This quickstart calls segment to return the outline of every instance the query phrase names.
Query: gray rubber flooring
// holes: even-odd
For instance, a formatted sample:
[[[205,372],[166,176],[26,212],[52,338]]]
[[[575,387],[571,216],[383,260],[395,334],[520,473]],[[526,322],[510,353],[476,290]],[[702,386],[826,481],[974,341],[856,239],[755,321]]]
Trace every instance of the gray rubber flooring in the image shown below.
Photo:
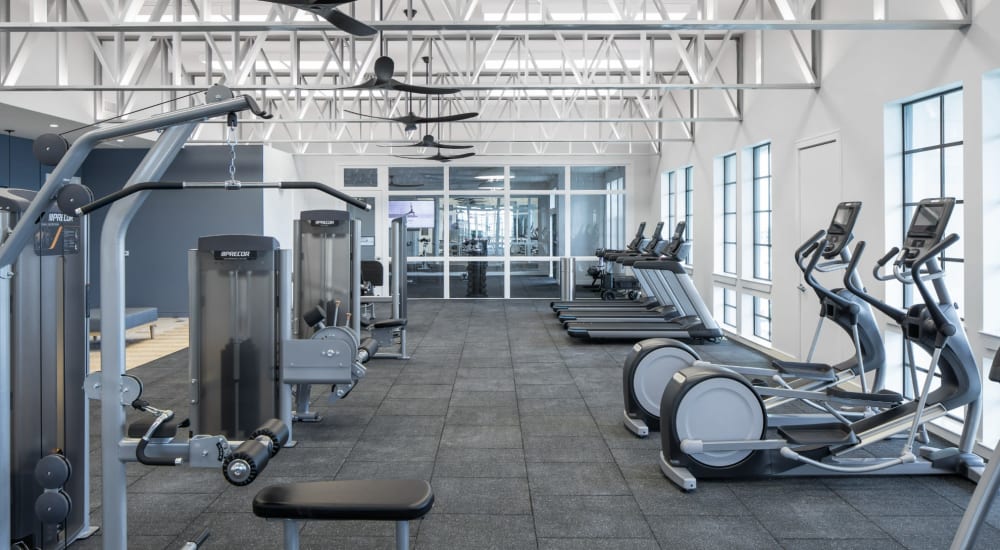
[[[317,397],[315,407],[326,416],[317,424],[295,424],[299,447],[283,450],[254,485],[241,488],[227,485],[218,471],[129,465],[129,547],[135,549],[177,548],[205,528],[212,530],[207,548],[234,549],[281,548],[281,525],[253,517],[250,503],[255,493],[269,483],[327,479],[414,478],[430,480],[437,498],[432,513],[412,526],[412,541],[417,549],[768,549],[946,549],[974,486],[959,477],[828,478],[751,481],[701,481],[696,493],[684,494],[664,479],[657,468],[658,438],[637,439],[621,426],[621,366],[630,342],[590,343],[569,339],[544,301],[438,301],[410,301],[410,361],[377,360],[369,364],[368,377],[343,401],[327,406],[325,393]],[[302,531],[304,549],[392,549],[393,524],[373,522],[309,522]],[[147,398],[155,405],[185,411],[187,354],[185,350],[133,371],[144,383]],[[761,363],[766,359],[734,343],[697,346],[704,358],[721,362]],[[982,535],[980,548],[1000,548],[1000,512],[996,510]],[[94,520],[100,524],[100,480],[94,480]],[[100,534],[72,548],[100,548]],[[92,454],[98,474],[100,456]]]

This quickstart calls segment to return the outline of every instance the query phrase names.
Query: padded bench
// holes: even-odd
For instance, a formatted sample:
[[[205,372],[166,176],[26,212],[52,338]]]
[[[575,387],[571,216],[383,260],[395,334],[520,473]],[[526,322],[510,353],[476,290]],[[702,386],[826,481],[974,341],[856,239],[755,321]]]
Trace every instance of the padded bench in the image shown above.
[[[396,550],[407,550],[409,545],[409,521],[423,517],[431,510],[434,500],[432,489],[425,480],[345,480],[308,482],[274,485],[265,488],[256,495],[253,502],[253,513],[259,517],[284,520],[284,550],[299,550],[299,522],[307,520],[367,520],[396,522]]]
[[[154,336],[154,331],[155,323],[158,318],[158,310],[154,307],[136,307],[125,309],[125,330],[146,324],[150,324],[149,328],[151,340]],[[100,332],[101,328],[101,309],[90,309],[89,331],[92,333]]]

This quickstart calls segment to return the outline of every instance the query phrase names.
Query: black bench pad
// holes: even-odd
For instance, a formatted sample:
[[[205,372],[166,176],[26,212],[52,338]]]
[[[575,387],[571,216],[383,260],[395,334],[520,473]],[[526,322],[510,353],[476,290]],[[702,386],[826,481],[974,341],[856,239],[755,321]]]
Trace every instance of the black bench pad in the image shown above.
[[[373,322],[369,321],[362,321],[362,326],[366,328],[376,328],[374,329],[401,327],[406,326],[408,320],[404,319],[387,319]]]
[[[253,500],[253,511],[256,516],[267,518],[313,520],[379,520],[400,521],[420,518],[431,510],[434,499],[430,484],[422,480],[343,480],[293,483],[269,486],[259,492]]]

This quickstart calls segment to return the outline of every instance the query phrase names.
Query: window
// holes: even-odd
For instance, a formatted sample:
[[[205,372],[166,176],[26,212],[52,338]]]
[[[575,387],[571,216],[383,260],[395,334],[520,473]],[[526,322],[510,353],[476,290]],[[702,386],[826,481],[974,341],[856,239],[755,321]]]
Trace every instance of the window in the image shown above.
[[[667,204],[667,210],[666,223],[668,228],[668,232],[673,231],[673,229],[676,225],[676,172],[672,171],[668,173],[667,188],[668,186],[667,195],[668,199]]]
[[[923,198],[955,197],[956,206],[947,229],[948,233],[964,234],[963,167],[963,92],[960,87],[902,104],[903,147],[902,160],[903,225],[899,230],[901,243],[915,207]],[[964,246],[962,240],[949,248],[939,259],[952,300],[959,305],[958,313],[962,315],[964,311]],[[926,374],[932,358],[918,347],[914,347],[914,362],[917,372]],[[952,413],[934,423],[956,432],[964,416]],[[910,360],[904,344],[902,355],[904,364],[902,386],[904,395],[912,395],[913,389],[906,379]],[[912,305],[915,290],[909,285],[905,285],[903,298],[906,306]],[[935,378],[940,379],[940,374],[936,373]]]
[[[922,199],[934,197],[955,197],[957,204],[947,231],[963,235],[964,216],[963,185],[964,168],[963,163],[963,89],[954,89],[903,105],[903,194],[904,214],[900,242],[910,221],[915,205]],[[941,257],[940,262],[946,274],[946,281],[952,297],[960,306],[964,305],[964,240],[960,240]],[[912,289],[907,285],[905,298],[907,306],[911,303]]]
[[[732,275],[736,275],[737,265],[737,216],[736,193],[737,176],[736,171],[736,153],[724,156],[723,163],[723,205],[722,209],[723,223],[723,272]]]
[[[753,160],[753,278],[763,280],[771,280],[771,223],[772,219],[771,202],[771,169],[770,144],[764,144],[752,148]]]
[[[723,288],[723,323],[734,328],[737,326],[737,316],[738,312],[737,307],[737,294],[735,290],[730,288]]]
[[[771,341],[771,300],[754,295],[753,300],[753,335],[764,340]]]
[[[377,168],[344,168],[344,187],[378,187]]]
[[[693,165],[685,168],[684,172],[685,176],[685,240],[691,243],[693,248]],[[690,254],[685,262],[690,264],[693,261]]]

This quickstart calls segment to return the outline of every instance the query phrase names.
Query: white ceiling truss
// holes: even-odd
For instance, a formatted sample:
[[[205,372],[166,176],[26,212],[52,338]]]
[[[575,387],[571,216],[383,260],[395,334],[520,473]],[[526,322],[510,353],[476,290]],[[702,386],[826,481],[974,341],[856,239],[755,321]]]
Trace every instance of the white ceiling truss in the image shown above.
[[[475,111],[479,118],[426,129],[445,142],[475,143],[480,154],[656,154],[668,142],[693,140],[698,125],[741,121],[744,95],[748,91],[819,88],[822,31],[919,29],[951,31],[968,26],[971,17],[967,0],[649,0],[360,0],[341,9],[381,30],[382,38],[354,38],[305,12],[253,0],[0,0],[0,91],[62,91],[93,94],[95,120],[163,102],[161,109],[178,108],[196,99],[181,97],[218,82],[254,96],[276,115],[272,121],[245,118],[239,130],[242,142],[270,143],[298,153],[386,154],[389,150],[372,144],[413,142],[399,124],[360,118],[347,110],[383,116],[448,114]],[[397,80],[460,88],[460,94],[430,98],[383,91],[334,90],[363,81],[383,52],[395,59]],[[195,140],[220,142],[220,125],[202,128]]]

